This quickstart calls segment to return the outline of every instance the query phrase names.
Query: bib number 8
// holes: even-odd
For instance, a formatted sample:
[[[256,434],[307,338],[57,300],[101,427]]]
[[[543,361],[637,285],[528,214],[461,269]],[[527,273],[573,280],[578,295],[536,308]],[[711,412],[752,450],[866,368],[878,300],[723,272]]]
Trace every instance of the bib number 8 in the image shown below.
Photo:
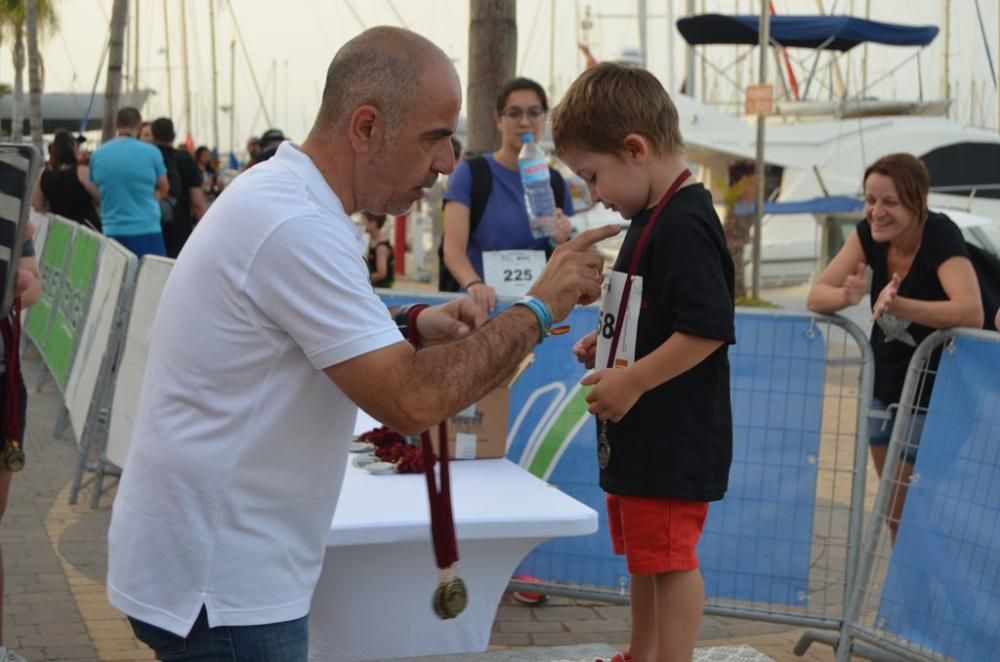
[[[615,326],[615,315],[610,313],[606,313],[599,317],[597,330],[599,335],[604,338],[609,340],[613,338]]]

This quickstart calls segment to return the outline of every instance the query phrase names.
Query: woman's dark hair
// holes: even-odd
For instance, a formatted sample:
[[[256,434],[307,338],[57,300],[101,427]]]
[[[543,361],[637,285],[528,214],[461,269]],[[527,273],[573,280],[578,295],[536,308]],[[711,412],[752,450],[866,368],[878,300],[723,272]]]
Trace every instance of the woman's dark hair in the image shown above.
[[[930,187],[930,176],[927,168],[921,160],[909,153],[894,153],[882,157],[870,165],[865,171],[863,179],[863,184],[871,174],[876,173],[887,177],[892,180],[901,204],[907,209],[916,215],[918,222],[922,223],[925,219],[927,214],[927,197]]]
[[[539,98],[542,107],[545,111],[549,110],[547,96],[542,86],[533,80],[527,78],[519,77],[506,82],[501,89],[496,101],[496,112],[499,114],[503,112],[506,106],[507,100],[512,93],[519,90],[529,90],[535,92]]]
[[[374,214],[370,212],[366,211],[362,211],[362,216],[369,220],[373,221],[378,229],[382,229],[386,222],[387,218],[386,214]]]
[[[77,165],[76,149],[77,143],[71,133],[64,129],[56,130],[51,146],[52,166],[73,166]]]

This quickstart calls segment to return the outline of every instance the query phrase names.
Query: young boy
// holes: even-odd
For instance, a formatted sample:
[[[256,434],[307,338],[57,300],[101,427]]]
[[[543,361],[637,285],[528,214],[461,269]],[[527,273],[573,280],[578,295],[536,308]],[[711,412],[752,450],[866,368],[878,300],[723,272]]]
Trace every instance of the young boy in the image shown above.
[[[598,330],[582,338],[573,349],[579,361],[598,369],[580,382],[591,387],[588,397],[589,411],[597,416],[600,484],[607,494],[609,527],[615,552],[625,555],[631,578],[632,629],[629,652],[618,654],[613,661],[660,662],[691,661],[704,603],[704,590],[696,549],[710,501],[722,499],[727,487],[732,435],[727,348],[734,342],[734,269],[709,192],[691,177],[685,165],[677,111],[663,87],[647,70],[606,62],[586,71],[574,82],[553,114],[552,130],[558,156],[588,183],[593,198],[632,220],[611,276],[606,279]]]

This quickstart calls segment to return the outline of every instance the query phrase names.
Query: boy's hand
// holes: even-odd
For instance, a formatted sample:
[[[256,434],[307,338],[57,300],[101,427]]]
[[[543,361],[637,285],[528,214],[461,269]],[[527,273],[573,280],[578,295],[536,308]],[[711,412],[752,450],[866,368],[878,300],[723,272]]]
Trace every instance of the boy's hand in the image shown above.
[[[583,385],[594,385],[586,397],[589,412],[597,416],[601,421],[608,420],[617,423],[624,417],[643,393],[642,389],[637,385],[635,377],[629,374],[629,369],[617,368],[599,370],[586,376],[579,382]]]
[[[584,364],[589,369],[594,368],[596,356],[597,340],[596,331],[592,331],[581,338],[574,344],[573,349],[574,355],[579,362]]]

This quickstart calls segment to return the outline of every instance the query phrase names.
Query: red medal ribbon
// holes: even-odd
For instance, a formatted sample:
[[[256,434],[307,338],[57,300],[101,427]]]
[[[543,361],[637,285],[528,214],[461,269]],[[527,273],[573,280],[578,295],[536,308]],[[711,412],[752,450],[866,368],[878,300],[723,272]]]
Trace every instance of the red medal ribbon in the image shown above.
[[[659,216],[666,205],[685,181],[691,176],[691,172],[686,168],[674,181],[657,204],[636,245],[632,257],[625,282],[616,320],[606,368],[613,368],[615,357],[632,284],[632,280],[637,270],[639,262],[649,236]]]
[[[450,567],[458,561],[458,552],[450,492],[450,482],[446,422],[441,422],[438,429],[439,437],[440,490],[434,475],[432,441],[430,431],[423,432],[421,436],[425,475],[427,483],[430,512],[431,533],[436,561],[439,569],[444,570]]]
[[[21,300],[18,296],[13,303],[11,315],[0,321],[0,330],[4,343],[4,354],[6,365],[6,397],[3,406],[3,426],[4,444],[8,441],[17,441],[20,445],[23,426],[22,414],[23,410],[22,396],[20,387],[21,381],[20,356],[19,352],[21,324],[20,320]]]

